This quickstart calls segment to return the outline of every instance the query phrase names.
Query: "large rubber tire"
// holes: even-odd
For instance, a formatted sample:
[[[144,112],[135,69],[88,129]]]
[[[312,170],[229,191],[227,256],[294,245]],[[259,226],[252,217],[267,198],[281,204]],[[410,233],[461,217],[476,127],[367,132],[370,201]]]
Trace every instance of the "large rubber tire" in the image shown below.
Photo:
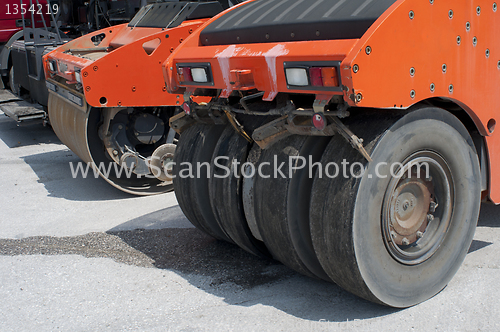
[[[15,78],[14,67],[13,65],[10,69],[9,74],[9,83],[10,89],[15,95],[19,96],[20,94],[20,85],[15,83]]]
[[[180,207],[190,222],[199,229],[217,239],[233,243],[230,238],[219,225],[215,217],[210,203],[209,190],[209,175],[206,167],[199,167],[200,174],[197,174],[197,164],[210,163],[214,149],[225,127],[221,126],[212,126],[201,124],[196,124],[183,131],[178,142],[176,152],[174,156],[174,191]],[[182,176],[183,169],[188,176],[188,168],[183,167],[182,163],[187,163],[192,166],[193,177]]]
[[[249,143],[238,133],[230,126],[228,125],[220,137],[213,154],[211,163],[212,175],[209,181],[211,203],[216,219],[221,227],[235,243],[248,252],[258,256],[268,256],[269,254],[267,249],[263,242],[258,240],[253,236],[246,219],[243,204],[243,197],[242,193],[243,179],[241,166],[245,163],[251,147]],[[232,167],[233,160],[239,162],[239,167]]]
[[[327,163],[336,162],[339,166],[343,159],[351,163],[358,162],[368,168],[361,178],[338,176],[334,178],[315,178],[311,203],[311,228],[313,243],[319,260],[331,279],[346,290],[371,301],[394,307],[408,307],[426,300],[440,292],[452,278],[464,259],[472,240],[477,222],[480,205],[480,171],[477,153],[471,138],[466,129],[456,117],[443,109],[427,107],[403,114],[381,114],[380,111],[355,113],[345,122],[353,132],[362,136],[373,161],[369,163],[340,136],[335,136],[325,151],[321,162],[324,168]],[[383,211],[386,194],[393,177],[383,178],[376,176],[376,166],[383,162],[390,164],[404,161],[415,153],[427,154],[438,160],[444,160],[450,175],[454,194],[452,204],[438,208],[435,214],[445,216],[446,208],[451,208],[451,217],[438,219],[438,225],[445,220],[450,220],[447,227],[440,238],[426,228],[424,235],[429,232],[429,244],[436,239],[437,249],[423,261],[411,260],[403,263],[392,253],[383,229],[384,222]],[[445,186],[440,179],[431,180],[436,189]],[[380,167],[378,172],[382,175],[390,173],[386,168]]]
[[[303,166],[298,158],[303,157],[309,160],[309,152],[313,147],[312,141],[317,141],[317,139],[294,135],[277,142],[262,152],[258,163],[263,173],[256,177],[254,184],[254,205],[256,221],[264,242],[275,259],[304,275],[329,280],[315,256],[310,237],[308,208],[310,192],[310,188],[301,188],[301,182],[305,184],[303,175],[307,175],[302,172],[298,175],[296,171],[290,169],[292,164],[297,167]],[[307,192],[296,192],[303,189]],[[308,173],[307,166],[304,173]],[[277,172],[279,168],[282,173]],[[318,151],[320,156],[322,151]]]

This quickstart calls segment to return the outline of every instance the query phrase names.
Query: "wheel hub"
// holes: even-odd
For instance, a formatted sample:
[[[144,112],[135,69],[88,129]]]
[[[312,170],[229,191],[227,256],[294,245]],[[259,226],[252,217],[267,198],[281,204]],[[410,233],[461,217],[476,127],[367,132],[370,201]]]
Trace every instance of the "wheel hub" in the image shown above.
[[[408,245],[404,243],[415,243],[418,239],[418,232],[424,233],[428,223],[427,217],[431,201],[432,183],[426,182],[416,177],[412,177],[401,181],[394,193],[391,200],[390,221],[390,230],[393,236],[393,240],[399,245]]]
[[[423,151],[416,153],[403,162],[398,174],[403,176],[393,177],[390,181],[385,194],[382,213],[382,230],[384,241],[389,253],[398,261],[404,264],[411,265],[419,264],[430,258],[438,250],[446,235],[449,227],[454,201],[454,184],[450,169],[445,160],[437,153],[430,151]]]

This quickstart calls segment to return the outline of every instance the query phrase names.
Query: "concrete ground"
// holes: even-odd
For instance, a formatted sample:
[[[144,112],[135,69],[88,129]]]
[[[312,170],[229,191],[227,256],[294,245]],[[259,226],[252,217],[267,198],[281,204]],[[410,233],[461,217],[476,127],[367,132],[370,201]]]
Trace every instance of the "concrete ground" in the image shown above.
[[[60,143],[52,131],[36,123],[19,127],[10,119],[0,115],[0,331],[118,331],[129,330],[152,331],[462,331],[500,331],[500,207],[483,204],[476,236],[465,262],[451,283],[438,295],[422,304],[403,310],[382,307],[357,298],[334,285],[304,277],[275,262],[256,258],[231,245],[217,242],[193,228],[180,211],[173,193],[150,197],[133,197],[116,190],[100,179],[72,179],[69,162],[79,162],[78,158]]]

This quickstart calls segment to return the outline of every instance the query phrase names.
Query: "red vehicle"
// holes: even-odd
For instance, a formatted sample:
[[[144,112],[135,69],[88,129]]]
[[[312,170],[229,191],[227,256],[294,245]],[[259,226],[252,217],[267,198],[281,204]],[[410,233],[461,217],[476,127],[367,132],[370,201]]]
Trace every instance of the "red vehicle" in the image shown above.
[[[460,266],[471,244],[478,218],[481,200],[500,204],[500,173],[496,171],[499,163],[500,133],[496,131],[500,99],[493,97],[500,86],[500,44],[497,36],[500,31],[500,11],[495,1],[409,0],[383,0],[275,1],[253,0],[230,9],[204,25],[164,62],[165,79],[172,92],[184,94],[184,113],[171,120],[171,126],[181,134],[174,161],[174,187],[180,206],[192,223],[213,236],[233,242],[252,253],[269,255],[301,273],[334,282],[365,299],[393,307],[409,307],[434,296],[446,286]],[[197,176],[186,178],[184,164],[207,163],[212,167]],[[212,96],[211,103],[196,103],[192,96]],[[273,177],[268,170],[283,164],[286,170],[276,168]]]
[[[39,0],[37,4],[32,7],[30,12],[30,6],[29,1],[25,1],[21,6],[20,0],[4,0],[0,6],[0,73],[3,81],[0,84],[6,83],[9,72],[12,67],[12,62],[10,58],[10,49],[9,49],[16,40],[22,39],[23,19],[23,12],[25,19],[25,26],[31,26],[31,12],[35,20],[35,27],[44,27],[44,20],[46,25],[50,26],[50,11],[52,9],[46,0]]]

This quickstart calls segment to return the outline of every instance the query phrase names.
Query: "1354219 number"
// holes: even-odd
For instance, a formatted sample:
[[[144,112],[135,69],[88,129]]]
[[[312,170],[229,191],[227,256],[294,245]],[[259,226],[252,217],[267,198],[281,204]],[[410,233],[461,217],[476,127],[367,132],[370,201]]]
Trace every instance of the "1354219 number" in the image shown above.
[[[57,14],[59,10],[58,4],[51,5],[47,3],[48,4],[30,4],[32,5],[26,4],[6,4],[7,9],[6,14],[9,15],[16,15],[20,14],[24,15],[29,13],[35,15],[42,15],[46,14],[49,15],[52,13]]]

